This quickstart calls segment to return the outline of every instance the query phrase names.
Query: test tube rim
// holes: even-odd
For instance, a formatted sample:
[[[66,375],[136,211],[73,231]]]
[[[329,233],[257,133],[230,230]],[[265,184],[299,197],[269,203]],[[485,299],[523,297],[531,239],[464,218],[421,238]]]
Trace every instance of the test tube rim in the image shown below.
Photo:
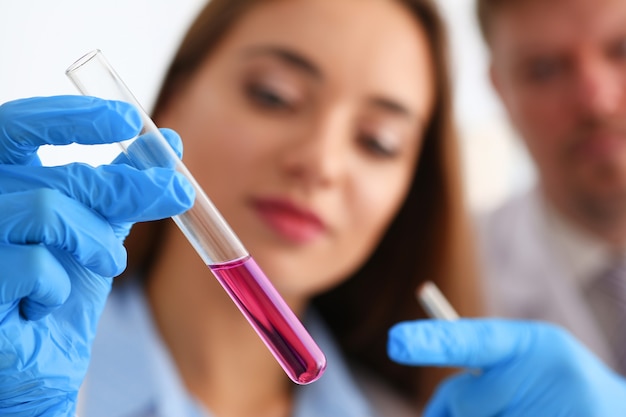
[[[74,72],[79,69],[101,53],[101,49],[95,49],[88,52],[82,56],[73,63],[66,69],[65,73],[70,74]]]

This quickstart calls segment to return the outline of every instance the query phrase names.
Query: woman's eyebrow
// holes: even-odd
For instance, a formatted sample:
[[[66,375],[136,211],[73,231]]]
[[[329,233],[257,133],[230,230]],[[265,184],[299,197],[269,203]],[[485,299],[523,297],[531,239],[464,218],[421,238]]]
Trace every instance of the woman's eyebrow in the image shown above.
[[[266,56],[268,55],[276,58],[288,65],[316,79],[322,79],[322,73],[319,68],[308,59],[302,55],[285,47],[269,45],[271,46],[257,46],[246,49],[244,54],[247,56]]]
[[[374,97],[370,100],[370,104],[375,107],[385,111],[389,113],[403,117],[409,119],[418,119],[417,115],[406,106],[395,100],[389,98],[383,97]]]
[[[245,55],[254,57],[259,56],[270,56],[279,60],[293,68],[311,77],[319,80],[323,79],[322,71],[309,59],[294,50],[285,47],[272,45],[248,47],[244,52]],[[412,111],[408,107],[396,100],[385,97],[378,96],[370,98],[369,103],[374,106],[391,114],[397,115],[411,120],[420,118]]]

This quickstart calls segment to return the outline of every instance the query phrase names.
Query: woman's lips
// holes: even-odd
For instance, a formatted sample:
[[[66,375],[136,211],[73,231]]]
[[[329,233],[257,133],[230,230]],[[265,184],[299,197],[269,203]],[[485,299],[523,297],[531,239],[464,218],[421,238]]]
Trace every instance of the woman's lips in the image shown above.
[[[325,231],[326,227],[323,222],[316,214],[309,210],[300,207],[288,200],[282,199],[258,199],[254,201],[255,209],[261,218],[271,229],[282,237],[296,243],[306,243],[314,239],[320,235]]]

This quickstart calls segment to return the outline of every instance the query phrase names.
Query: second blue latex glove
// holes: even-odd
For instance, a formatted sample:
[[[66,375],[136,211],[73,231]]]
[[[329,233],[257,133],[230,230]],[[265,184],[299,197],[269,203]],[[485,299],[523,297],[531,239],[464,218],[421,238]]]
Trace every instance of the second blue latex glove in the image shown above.
[[[35,152],[42,144],[91,143],[102,143],[126,139],[138,134],[137,115],[130,105],[79,96],[22,99],[0,106],[0,270],[0,414],[16,416],[73,416],[77,393],[87,368],[97,323],[111,286],[111,278],[122,272],[127,261],[123,241],[133,222],[153,220],[180,214],[192,205],[194,196],[192,187],[181,175],[168,168],[136,169],[123,163],[95,168],[80,164],[55,167],[41,167]],[[176,143],[178,136],[170,132],[170,138]]]
[[[388,354],[393,361],[408,365],[461,367],[473,369],[454,376],[443,382],[427,406],[423,417],[523,417],[551,416],[584,417],[626,417],[626,381],[612,371],[565,331],[553,325],[535,322],[491,319],[465,319],[456,321],[425,320],[398,324],[389,331]]]

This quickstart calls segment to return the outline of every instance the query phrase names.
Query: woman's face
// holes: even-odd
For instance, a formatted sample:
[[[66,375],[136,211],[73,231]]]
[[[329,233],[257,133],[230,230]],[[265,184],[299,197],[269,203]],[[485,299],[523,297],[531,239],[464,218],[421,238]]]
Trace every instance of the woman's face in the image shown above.
[[[407,9],[395,2],[378,0],[283,0],[259,3],[237,23],[162,113],[158,124],[176,129],[184,139],[185,163],[261,267],[284,296],[309,296],[339,282],[361,265],[372,252],[402,204],[409,188],[421,145],[421,137],[431,115],[434,100],[432,63],[425,33]]]

